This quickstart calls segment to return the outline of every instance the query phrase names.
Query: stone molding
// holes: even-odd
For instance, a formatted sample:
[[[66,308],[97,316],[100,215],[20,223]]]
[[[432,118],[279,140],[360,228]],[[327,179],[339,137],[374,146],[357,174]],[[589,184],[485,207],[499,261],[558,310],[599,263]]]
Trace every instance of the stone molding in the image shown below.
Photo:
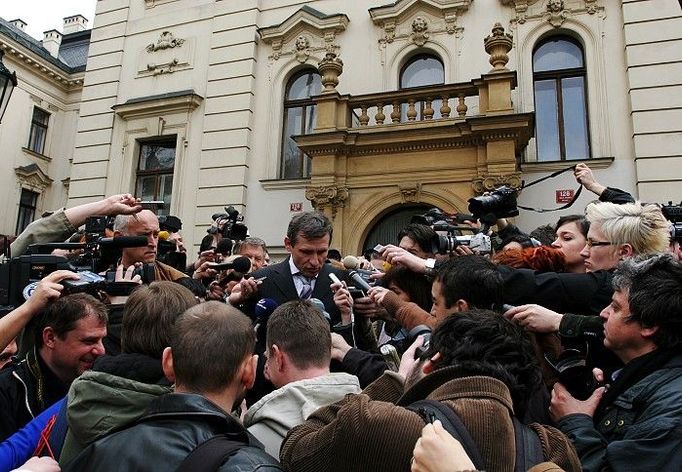
[[[333,218],[335,217],[339,209],[344,208],[349,197],[349,187],[332,185],[333,186],[328,186],[308,187],[305,192],[305,197],[310,201],[316,210],[321,211],[330,210]]]
[[[505,185],[513,188],[517,190],[520,190],[523,184],[521,171],[508,174],[485,174],[472,180],[472,188],[477,195],[492,191],[496,188]]]
[[[190,112],[196,109],[202,102],[204,98],[191,91],[180,92],[180,93],[168,96],[158,96],[146,97],[130,100],[122,104],[114,105],[112,108],[120,118],[127,120],[159,116],[163,114],[168,114],[182,112]]]
[[[292,57],[301,63],[305,63],[312,57],[315,61],[319,61],[328,53],[338,54],[341,46],[335,41],[338,34],[346,30],[350,19],[344,14],[326,15],[308,6],[304,6],[280,24],[258,29],[258,33],[264,43],[271,46],[273,52],[269,56],[270,61],[276,61],[284,57]]]
[[[604,6],[600,4],[600,0],[500,0],[503,5],[513,7],[515,15],[511,23],[523,24],[530,20],[535,20],[546,21],[555,28],[561,27],[567,19],[574,15],[587,14],[592,15],[604,11]]]
[[[41,193],[52,184],[53,180],[46,174],[45,174],[36,163],[25,166],[17,167],[14,169],[18,179],[22,187],[26,187]]]
[[[41,58],[27,50],[9,42],[4,37],[0,37],[0,46],[8,56],[12,56],[16,61],[24,63],[28,67],[35,73],[56,84],[62,88],[68,91],[75,88],[81,88],[83,85],[84,72],[69,74],[50,64]]]
[[[458,26],[457,19],[470,8],[472,0],[398,0],[395,4],[368,9],[373,23],[382,29],[383,34],[378,43],[383,46],[389,43],[410,41],[416,45],[421,47],[435,36],[444,34],[460,36],[463,28]]]

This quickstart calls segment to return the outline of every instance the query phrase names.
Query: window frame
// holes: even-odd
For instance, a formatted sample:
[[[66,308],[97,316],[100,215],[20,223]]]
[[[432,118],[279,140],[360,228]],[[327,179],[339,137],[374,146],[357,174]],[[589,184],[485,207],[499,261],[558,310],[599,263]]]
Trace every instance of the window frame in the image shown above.
[[[400,68],[398,78],[398,84],[399,90],[408,90],[437,85],[445,85],[445,65],[441,57],[435,53],[425,51],[410,56]],[[428,59],[426,58],[435,59],[440,63],[442,69],[443,81],[439,83],[435,83],[402,87],[403,75],[408,67],[419,60]],[[416,121],[423,121],[424,117],[423,113],[427,103],[423,100],[415,103],[415,110],[417,113]],[[437,116],[440,116],[440,105],[443,101],[439,98],[432,99],[432,107],[434,111],[433,119],[437,119]],[[406,117],[407,108],[407,104],[401,104],[401,122],[408,121]]]
[[[47,134],[48,134],[50,118],[51,114],[38,106],[33,107],[28,143],[27,144],[27,149],[38,154],[44,155],[45,148],[47,141]],[[39,150],[33,147],[36,128],[41,128],[43,132],[43,139]],[[45,123],[42,122],[36,119],[36,111],[45,114]]]
[[[316,105],[312,97],[297,99],[288,99],[288,96],[294,83],[301,77],[308,74],[316,74],[321,78],[320,74],[314,69],[310,68],[305,68],[290,76],[287,82],[284,90],[282,131],[281,130],[280,162],[278,176],[280,180],[305,179],[309,179],[312,168],[312,159],[299,148],[298,153],[300,161],[298,177],[285,177],[286,162],[285,157],[285,146],[291,134],[287,133],[288,114],[291,109],[301,109],[301,128],[300,132],[293,135],[302,135],[306,134],[305,129],[308,111],[308,107],[313,107],[312,113],[315,113]]]
[[[15,228],[15,233],[17,236],[23,232],[28,225],[33,221],[35,221],[35,215],[37,210],[40,193],[23,187],[22,186],[19,201],[19,207],[17,215],[17,220]],[[31,205],[24,204],[23,197],[25,193],[31,196],[33,201]],[[27,214],[30,214],[29,221],[22,225],[22,222],[25,222]]]
[[[554,80],[556,95],[556,106],[558,122],[560,161],[571,161],[592,158],[592,148],[590,128],[590,115],[588,103],[588,85],[586,61],[584,47],[577,39],[567,35],[552,35],[539,40],[534,47],[531,56],[533,103],[536,111],[536,82]],[[588,154],[585,158],[567,159],[566,152],[566,144],[565,127],[563,110],[564,106],[562,84],[563,79],[581,77],[584,83],[583,92],[583,97],[585,113],[586,135]],[[581,52],[582,67],[578,67],[536,72],[534,69],[535,55],[540,47],[549,42],[558,40],[569,42],[576,46]],[[536,162],[558,162],[555,160],[541,160],[538,145],[537,120],[535,124],[536,148]]]

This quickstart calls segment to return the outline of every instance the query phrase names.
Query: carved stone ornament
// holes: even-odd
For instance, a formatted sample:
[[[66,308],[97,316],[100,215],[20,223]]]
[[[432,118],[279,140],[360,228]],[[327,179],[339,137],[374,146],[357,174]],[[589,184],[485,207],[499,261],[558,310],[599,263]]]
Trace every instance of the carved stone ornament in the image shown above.
[[[179,62],[177,58],[175,58],[168,63],[162,64],[157,64],[151,63],[147,64],[147,70],[152,73],[153,76],[164,74],[168,74],[173,73],[178,66]]]
[[[323,59],[319,62],[318,67],[321,76],[321,81],[324,88],[322,93],[336,92],[336,86],[339,82],[338,77],[343,73],[343,61],[334,53],[328,52]]]
[[[489,192],[500,186],[506,185],[520,191],[522,184],[521,172],[513,172],[515,173],[504,175],[485,175],[472,180],[472,187],[477,196],[485,192]]]
[[[423,46],[429,38],[428,27],[428,23],[426,19],[418,15],[413,21],[411,26],[412,30],[411,39],[415,44],[419,46]]]
[[[588,14],[595,14],[598,10],[597,0],[585,0],[585,8]]]
[[[552,26],[556,28],[560,27],[568,16],[568,12],[564,8],[564,0],[549,0],[547,4],[548,21]]]
[[[399,184],[398,187],[402,197],[403,203],[414,203],[419,202],[420,196],[421,187],[421,183],[413,183]]]
[[[306,62],[310,54],[310,42],[305,36],[301,35],[296,38],[294,45],[294,49],[293,52],[297,60],[302,63]]]
[[[49,186],[52,184],[53,180],[48,175],[43,172],[37,164],[33,163],[26,166],[18,167],[14,169],[18,180],[22,186],[41,193]]]
[[[496,23],[492,29],[492,34],[488,36],[484,39],[484,44],[485,50],[490,56],[489,62],[493,67],[492,72],[505,71],[509,70],[505,67],[509,60],[507,53],[511,50],[513,43],[513,38],[511,34],[505,32],[500,22]]]
[[[146,48],[149,53],[161,50],[172,49],[172,48],[181,47],[185,40],[181,38],[176,38],[171,31],[163,31],[155,43],[150,43]]]
[[[347,187],[331,186],[322,186],[320,187],[309,187],[306,189],[305,196],[312,204],[315,209],[319,211],[323,211],[328,208],[331,210],[333,218],[339,209],[344,207],[349,197],[349,191]]]

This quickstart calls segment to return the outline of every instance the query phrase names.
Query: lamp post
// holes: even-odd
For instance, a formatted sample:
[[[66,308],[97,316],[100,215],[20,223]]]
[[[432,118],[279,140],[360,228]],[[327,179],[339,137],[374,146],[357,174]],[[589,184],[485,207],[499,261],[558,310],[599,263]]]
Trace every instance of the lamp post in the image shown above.
[[[16,72],[10,72],[5,66],[2,61],[4,55],[4,51],[0,49],[0,122],[1,122],[13,91],[17,84]]]

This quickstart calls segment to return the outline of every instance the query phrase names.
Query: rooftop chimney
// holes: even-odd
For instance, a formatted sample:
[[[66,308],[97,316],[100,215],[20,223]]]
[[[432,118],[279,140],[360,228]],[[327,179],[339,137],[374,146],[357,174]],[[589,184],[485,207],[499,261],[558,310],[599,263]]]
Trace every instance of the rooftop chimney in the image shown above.
[[[56,30],[52,29],[44,32],[44,37],[42,41],[43,47],[54,57],[58,57],[59,51],[60,46],[62,38],[62,34]]]
[[[28,24],[21,19],[19,18],[16,19],[12,20],[8,22],[16,28],[22,31],[25,31],[25,28]]]
[[[78,15],[69,16],[64,18],[63,33],[64,35],[77,32],[83,31],[87,29],[87,25],[88,21],[83,15],[77,14]]]

